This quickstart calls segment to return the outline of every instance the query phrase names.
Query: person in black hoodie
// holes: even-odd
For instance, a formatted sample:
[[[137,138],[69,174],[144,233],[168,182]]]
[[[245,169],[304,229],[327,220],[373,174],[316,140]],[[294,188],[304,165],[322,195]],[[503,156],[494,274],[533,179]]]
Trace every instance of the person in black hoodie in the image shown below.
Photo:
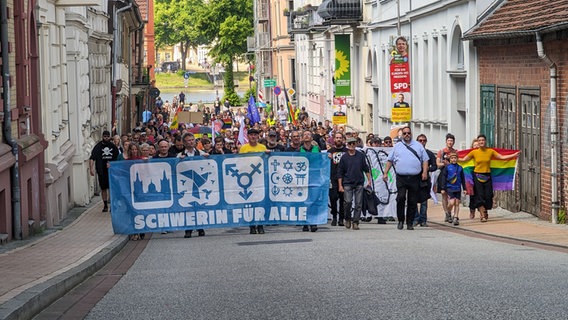
[[[331,208],[332,219],[331,224],[333,226],[344,226],[344,194],[338,190],[338,178],[337,174],[338,168],[341,158],[347,151],[344,143],[345,139],[344,135],[340,132],[336,132],[334,135],[334,145],[327,151],[328,155],[331,160],[330,171],[330,182],[329,197]],[[337,206],[339,201],[339,207]]]

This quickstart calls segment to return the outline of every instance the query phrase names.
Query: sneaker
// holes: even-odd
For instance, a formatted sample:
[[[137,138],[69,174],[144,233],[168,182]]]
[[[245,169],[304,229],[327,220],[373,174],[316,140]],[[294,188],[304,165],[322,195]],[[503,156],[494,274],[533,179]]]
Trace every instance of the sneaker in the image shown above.
[[[338,222],[338,226],[345,226],[343,220],[339,220]]]
[[[414,227],[418,226],[419,224],[420,223],[416,220],[415,220],[412,225]]]
[[[351,220],[345,220],[345,227],[348,229],[352,228],[351,227]]]
[[[265,232],[262,225],[258,226],[257,225],[257,230],[258,234],[265,234]]]
[[[453,225],[456,226],[460,225],[459,224],[459,219],[458,217],[454,217],[453,221]]]
[[[355,230],[359,230],[359,223],[354,222],[352,225],[352,229]]]
[[[372,217],[370,216],[369,216],[365,218],[366,223],[367,222],[371,222],[372,221]]]
[[[205,236],[205,231],[203,229],[199,229],[198,232],[198,236],[201,236],[199,237],[204,236]]]
[[[385,224],[387,223],[386,219],[385,219],[382,217],[378,217],[377,220],[377,224]]]
[[[102,212],[108,212],[108,206],[105,205],[102,210]]]
[[[186,230],[185,233],[184,238],[191,238],[192,236],[192,230]]]
[[[452,223],[453,222],[451,214],[448,212],[446,212],[445,215],[445,222],[450,223]]]
[[[257,234],[257,230],[255,226],[250,226],[250,234]]]
[[[414,228],[412,224],[408,224],[407,226],[407,230],[414,230]]]
[[[310,226],[310,231],[312,232],[316,232],[318,229],[317,225],[312,225],[314,226]]]
[[[308,232],[309,230],[309,226],[308,225],[304,225],[302,229],[303,232]]]
[[[424,227],[428,227],[427,223],[425,222],[423,222],[419,224],[421,225],[419,226]]]
[[[336,221],[335,219],[331,221],[331,226],[337,226],[337,219]]]

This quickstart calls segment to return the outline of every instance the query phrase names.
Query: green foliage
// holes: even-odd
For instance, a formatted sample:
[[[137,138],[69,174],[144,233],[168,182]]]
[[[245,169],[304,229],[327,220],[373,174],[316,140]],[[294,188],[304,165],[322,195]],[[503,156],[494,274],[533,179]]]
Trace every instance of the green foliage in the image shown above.
[[[566,209],[563,207],[559,209],[558,214],[558,223],[561,224],[565,224],[567,223],[566,216]]]
[[[183,77],[183,72],[179,72],[177,73],[157,73],[155,76],[157,88],[169,88],[176,87],[183,88],[185,85],[185,80]],[[210,80],[206,72],[198,72],[192,73],[188,81],[188,87],[192,88],[196,87],[214,89],[214,84]],[[234,78],[238,79],[240,83],[245,83],[248,79],[248,73],[243,71],[234,73]]]
[[[172,45],[181,44],[182,58],[182,69],[185,69],[185,59],[188,48],[209,43],[202,30],[198,28],[194,22],[203,14],[204,6],[204,0],[155,0],[154,12],[155,16],[154,22],[156,45],[159,48]]]
[[[241,98],[234,90],[231,92],[227,92],[227,90],[226,90],[224,95],[223,100],[228,99],[231,105],[234,106],[243,106]]]
[[[242,104],[247,104],[251,94],[254,96],[256,102],[258,100],[257,93],[256,95],[257,90],[257,86],[256,82],[253,82],[251,87],[245,92],[243,97],[242,100]]]

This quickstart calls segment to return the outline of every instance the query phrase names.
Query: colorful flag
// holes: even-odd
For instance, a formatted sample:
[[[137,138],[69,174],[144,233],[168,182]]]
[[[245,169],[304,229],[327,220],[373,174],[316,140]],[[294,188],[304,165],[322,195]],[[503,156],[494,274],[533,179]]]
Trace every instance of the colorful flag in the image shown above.
[[[248,143],[247,130],[244,121],[244,117],[241,117],[240,122],[238,138],[238,142],[242,145]]]
[[[172,121],[170,125],[170,129],[173,130],[177,130],[179,125],[178,122],[178,115],[179,113],[182,109],[181,105],[176,109],[175,114]]]
[[[514,185],[517,166],[517,158],[505,160],[492,159],[490,164],[491,172],[491,177],[494,190],[514,190]],[[466,188],[469,194],[473,194],[473,178],[474,162],[472,158],[468,161],[458,163],[463,167],[466,180]],[[519,150],[491,148],[503,155],[509,155],[518,152]],[[465,157],[472,149],[458,151],[459,158]]]
[[[255,101],[253,96],[251,93],[248,104],[247,117],[249,118],[251,125],[253,125],[260,122],[260,116],[258,110],[257,110]]]
[[[293,108],[289,98],[288,95],[288,91],[284,85],[284,91],[285,99],[287,107],[288,115],[288,122],[293,124],[296,125],[297,123],[296,118],[297,120],[296,114]]]

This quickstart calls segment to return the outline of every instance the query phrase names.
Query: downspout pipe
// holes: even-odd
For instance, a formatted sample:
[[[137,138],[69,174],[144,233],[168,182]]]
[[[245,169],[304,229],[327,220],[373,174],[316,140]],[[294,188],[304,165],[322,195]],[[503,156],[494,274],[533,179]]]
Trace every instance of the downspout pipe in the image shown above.
[[[118,33],[118,17],[120,13],[132,8],[132,1],[126,6],[119,9],[116,8],[116,1],[113,7],[114,14],[113,12],[113,52],[112,85],[112,121],[110,127],[111,129],[114,125],[114,122],[118,119],[114,118],[119,116],[115,114],[116,110],[117,78],[117,59],[118,55],[117,51],[118,43],[117,45]]]
[[[12,136],[12,122],[10,106],[10,80],[8,27],[7,6],[7,0],[0,0],[0,20],[1,30],[0,37],[2,56],[2,84],[3,88],[2,92],[4,121],[3,122],[3,136],[6,143],[11,146],[15,161],[14,165],[10,168],[10,175],[12,206],[12,225],[13,239],[22,240],[21,215],[21,208],[20,204],[21,200],[20,188],[19,169],[18,146],[16,141]]]
[[[550,123],[551,145],[550,153],[551,157],[551,208],[552,224],[558,224],[558,213],[560,206],[558,195],[558,161],[557,157],[558,151],[558,134],[559,136],[557,120],[557,68],[556,63],[549,58],[544,51],[541,36],[537,31],[536,36],[537,52],[540,59],[549,67],[550,73]]]

